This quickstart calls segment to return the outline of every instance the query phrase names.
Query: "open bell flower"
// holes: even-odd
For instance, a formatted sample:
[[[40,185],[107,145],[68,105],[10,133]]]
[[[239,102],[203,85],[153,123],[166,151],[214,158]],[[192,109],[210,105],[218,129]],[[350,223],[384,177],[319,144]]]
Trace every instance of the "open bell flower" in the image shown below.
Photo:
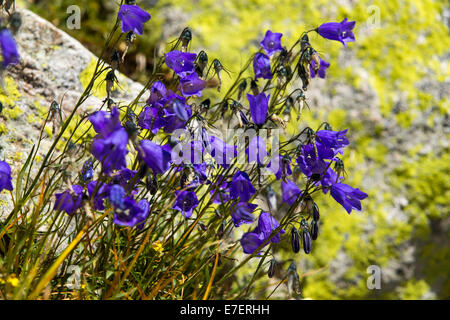
[[[188,191],[182,190],[184,191],[175,191],[176,199],[176,201],[173,206],[173,209],[180,211],[185,218],[190,218],[192,215],[194,208],[198,206],[199,202],[195,192],[193,191]]]
[[[340,204],[341,204],[350,215],[352,209],[359,211],[361,210],[361,200],[362,200],[368,197],[368,195],[356,188],[354,188],[346,184],[342,183],[337,183],[331,186],[330,192],[331,196]]]
[[[149,213],[149,204],[147,200],[143,199],[138,202],[132,197],[126,195],[126,193],[123,187],[117,184],[111,186],[110,189],[109,199],[114,209],[114,224],[121,226],[132,227],[136,226],[138,229],[142,229],[144,226],[144,222],[147,217]]]
[[[10,65],[19,63],[20,57],[18,52],[17,45],[11,33],[7,28],[0,29],[0,45],[3,57],[2,66],[4,69]]]
[[[270,30],[267,30],[267,31],[264,38],[260,43],[260,44],[268,55],[271,56],[276,52],[282,51],[281,41],[282,33],[275,33]]]
[[[318,76],[323,79],[325,78],[327,69],[330,67],[330,63],[324,60],[319,57],[320,62],[319,67],[317,73]],[[315,70],[316,64],[315,60],[311,60],[310,74],[311,78],[313,78],[317,75],[316,74]]]
[[[142,151],[139,151],[140,155],[144,160],[148,167],[152,169],[154,174],[163,174],[169,169],[171,162],[171,153],[164,148],[164,147],[157,144],[149,140],[142,140],[140,145]]]
[[[252,223],[255,219],[252,213],[256,208],[258,206],[255,204],[249,203],[245,203],[241,202],[236,205],[231,215],[233,223],[234,223],[235,227],[238,227],[244,224]]]
[[[270,213],[266,212],[262,212],[258,219],[258,225],[253,231],[245,233],[242,237],[240,242],[243,249],[244,253],[251,254],[270,237],[273,231],[277,229],[280,225],[276,220]],[[281,239],[281,234],[285,233],[285,229],[281,229],[278,233],[271,237],[269,241],[266,242],[265,246],[269,244],[269,242],[280,243]]]
[[[186,97],[195,95],[196,96],[200,97],[202,93],[202,91],[206,86],[206,81],[203,80],[198,77],[197,73],[193,73],[185,77],[181,78],[179,88],[182,94]]]
[[[352,31],[355,26],[355,21],[348,22],[346,17],[343,21],[339,22],[331,22],[325,23],[318,27],[315,31],[320,35],[325,38],[331,40],[339,41],[347,48],[347,42],[355,42],[355,37]]]
[[[250,108],[251,117],[253,121],[256,125],[261,126],[266,122],[268,108],[268,104],[270,99],[270,95],[267,95],[263,92],[262,92],[255,96],[254,96],[250,94],[247,94],[247,98],[249,102]]]
[[[240,202],[248,202],[252,196],[256,191],[250,180],[250,179],[247,173],[239,170],[239,171],[235,173],[230,184],[230,194],[232,199],[235,199],[239,198]]]
[[[255,79],[261,78],[266,79],[271,79],[272,77],[270,62],[270,58],[266,55],[264,53],[258,52],[255,56],[253,60],[253,66],[255,77]]]
[[[174,71],[177,75],[181,77],[185,77],[195,71],[195,67],[194,62],[197,56],[195,53],[182,52],[177,50],[166,53],[165,56],[165,62],[168,67]]]
[[[111,113],[103,111],[98,111],[89,117],[94,129],[97,133],[91,147],[91,152],[97,160],[99,160],[102,164],[103,172],[108,173],[115,169],[121,169],[126,167],[126,156],[128,152],[127,147],[128,139],[128,135],[125,128],[121,125],[118,108],[113,108]]]
[[[301,191],[295,183],[287,179],[286,178],[286,182],[284,181],[281,182],[282,198],[282,202],[284,202],[291,206],[297,199],[302,193]]]
[[[76,210],[82,206],[82,201],[83,187],[79,185],[73,185],[72,187],[73,193],[68,190],[64,191],[65,192],[55,194],[56,199],[55,201],[54,210],[63,211],[70,215],[74,214]]]
[[[5,161],[0,161],[0,192],[4,190],[7,190],[11,191],[13,190],[11,173],[11,169],[7,162],[3,162]]]
[[[123,4],[120,8],[118,13],[118,17],[121,22],[121,27],[122,33],[126,33],[130,31],[134,32],[135,34],[142,35],[144,30],[144,23],[151,19],[151,15],[136,5]]]

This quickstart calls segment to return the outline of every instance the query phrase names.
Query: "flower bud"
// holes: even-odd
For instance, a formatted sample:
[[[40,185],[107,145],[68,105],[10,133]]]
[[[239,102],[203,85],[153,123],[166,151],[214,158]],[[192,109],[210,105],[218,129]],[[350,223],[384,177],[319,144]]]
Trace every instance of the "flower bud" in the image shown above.
[[[255,80],[252,80],[251,83],[250,88],[254,96],[257,96],[259,94],[259,90],[257,84]]]
[[[243,79],[239,85],[238,90],[239,88],[238,95],[238,100],[240,100],[244,91],[246,90],[247,86],[247,82],[244,78],[244,81]]]
[[[180,37],[182,43],[182,47],[186,49],[189,43],[192,39],[192,33],[190,29],[191,28],[186,27],[182,32],[180,36]]]
[[[269,268],[268,271],[268,277],[271,278],[274,276],[275,270],[276,261],[274,257],[270,262]]]
[[[22,21],[20,13],[16,12],[15,12],[11,14],[9,18],[10,29],[12,30],[13,34],[16,34],[20,28],[22,24]]]
[[[319,230],[318,229],[318,223],[316,221],[312,221],[311,224],[310,228],[310,232],[312,240],[316,240],[317,239]]]
[[[302,232],[302,238],[303,248],[305,253],[308,254],[311,252],[311,237],[308,231],[308,229],[303,229]]]
[[[300,250],[300,241],[298,232],[296,228],[294,227],[292,227],[291,234],[291,242],[292,248],[294,253],[298,253]]]
[[[313,215],[313,219],[315,222],[319,221],[320,218],[319,209],[316,203],[314,202],[313,201],[312,210]]]

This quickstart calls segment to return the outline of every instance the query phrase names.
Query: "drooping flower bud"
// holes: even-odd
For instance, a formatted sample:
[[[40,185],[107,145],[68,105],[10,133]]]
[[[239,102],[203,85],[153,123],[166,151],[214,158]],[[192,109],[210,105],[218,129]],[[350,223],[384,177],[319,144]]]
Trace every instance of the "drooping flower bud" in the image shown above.
[[[275,271],[276,261],[274,257],[270,262],[268,272],[268,277],[271,278],[274,276]]]
[[[182,32],[180,36],[180,39],[182,43],[182,48],[188,49],[187,48],[187,47],[189,43],[192,39],[192,33],[189,27],[186,27]]]
[[[269,209],[271,212],[275,212],[277,209],[277,199],[276,194],[272,187],[270,186],[271,185],[267,186],[267,193],[266,195],[269,208]]]
[[[302,240],[303,248],[305,253],[308,254],[311,252],[311,235],[310,237],[308,222],[304,219],[302,219],[300,225],[301,223],[301,228]]]
[[[10,29],[12,30],[13,34],[16,34],[20,28],[22,24],[22,21],[21,16],[19,12],[15,12],[10,15],[9,20]]]
[[[208,57],[205,51],[201,50],[203,51],[200,51],[197,57],[197,61],[195,65],[195,70],[197,73],[199,77],[203,77],[203,74],[206,67],[208,63]]]
[[[318,223],[316,221],[312,221],[311,224],[310,228],[310,232],[312,240],[316,240],[318,236],[319,229],[318,227]]]
[[[257,96],[259,93],[259,89],[257,84],[255,80],[252,80],[250,84],[250,88],[254,96]]]
[[[239,85],[238,90],[239,90],[238,93],[238,101],[240,101],[243,93],[246,90],[247,86],[247,82],[244,78],[244,81],[243,79]]]
[[[291,234],[291,242],[292,248],[294,253],[298,253],[300,250],[300,238],[297,229],[294,227],[292,227]]]
[[[320,218],[319,209],[316,203],[314,201],[312,207],[313,220],[317,222]]]

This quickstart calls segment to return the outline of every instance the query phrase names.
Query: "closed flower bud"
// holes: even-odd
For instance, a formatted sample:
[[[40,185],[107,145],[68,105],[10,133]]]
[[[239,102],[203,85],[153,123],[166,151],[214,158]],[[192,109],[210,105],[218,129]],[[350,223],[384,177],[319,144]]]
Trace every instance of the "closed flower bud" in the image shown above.
[[[151,176],[150,173],[147,173],[146,178],[146,187],[147,189],[150,193],[152,195],[156,194],[158,187],[158,183],[156,179],[155,175]]]
[[[298,253],[300,250],[300,239],[297,229],[294,227],[292,227],[291,234],[291,242],[292,248],[294,253]]]
[[[16,34],[20,28],[22,24],[22,21],[20,13],[16,12],[15,12],[11,14],[9,18],[10,29],[12,30],[13,34]]]
[[[182,47],[186,49],[189,43],[192,39],[192,33],[190,29],[191,28],[186,27],[182,32],[180,36],[180,38],[182,42]]]
[[[270,262],[270,263],[268,271],[268,277],[271,278],[274,276],[275,271],[276,261],[274,257]]]
[[[302,240],[303,248],[305,253],[308,254],[311,252],[311,237],[308,231],[308,229],[304,228],[302,231]]]
[[[257,96],[259,93],[259,91],[256,81],[252,80],[251,83],[250,88],[254,96]]]
[[[312,211],[314,201],[313,200],[310,195],[306,195],[303,201],[302,207],[302,211],[309,213]]]
[[[249,122],[249,121],[246,115],[240,110],[239,109],[240,121],[243,125],[247,125]]]
[[[313,216],[313,220],[317,222],[320,218],[319,209],[316,203],[314,202],[313,201],[312,210]]]
[[[316,221],[312,221],[311,224],[310,228],[310,232],[312,240],[316,240],[318,236],[319,229],[318,228],[318,223]]]
[[[223,220],[223,221],[219,227],[218,232],[217,230],[217,235],[220,240],[223,236],[225,232],[226,222],[226,220]]]
[[[247,82],[244,78],[244,81],[243,79],[239,85],[238,90],[239,88],[238,95],[238,100],[240,100],[244,91],[246,90],[247,86]]]

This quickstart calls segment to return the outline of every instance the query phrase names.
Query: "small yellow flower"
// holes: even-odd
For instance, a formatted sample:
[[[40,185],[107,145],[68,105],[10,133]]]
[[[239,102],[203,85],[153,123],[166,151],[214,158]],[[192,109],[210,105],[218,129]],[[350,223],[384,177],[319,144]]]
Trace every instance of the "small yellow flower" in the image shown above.
[[[14,275],[16,274],[11,274],[7,279],[7,283],[11,284],[13,287],[17,287],[19,284],[19,279]]]
[[[158,240],[154,242],[153,242],[152,246],[153,250],[154,250],[159,253],[161,253],[163,251],[163,247],[162,243]]]

